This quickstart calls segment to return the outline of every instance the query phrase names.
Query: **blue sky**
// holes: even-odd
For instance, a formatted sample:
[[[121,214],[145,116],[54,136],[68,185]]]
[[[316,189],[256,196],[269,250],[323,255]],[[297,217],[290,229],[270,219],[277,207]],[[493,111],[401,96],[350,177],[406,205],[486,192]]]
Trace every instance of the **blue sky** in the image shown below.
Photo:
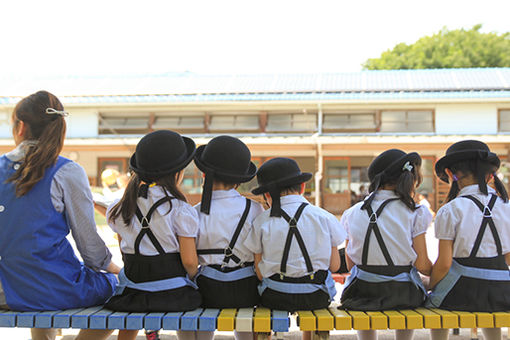
[[[211,74],[298,73],[359,71],[366,58],[375,57],[400,42],[412,43],[422,36],[433,34],[445,26],[450,29],[469,28],[478,23],[483,24],[483,31],[510,32],[510,1],[504,0],[473,1],[469,0],[389,1],[288,1],[284,0],[234,1],[120,1],[112,0],[94,1],[27,1],[4,1],[0,4],[2,41],[0,75],[39,75],[126,74],[180,72],[186,71]]]

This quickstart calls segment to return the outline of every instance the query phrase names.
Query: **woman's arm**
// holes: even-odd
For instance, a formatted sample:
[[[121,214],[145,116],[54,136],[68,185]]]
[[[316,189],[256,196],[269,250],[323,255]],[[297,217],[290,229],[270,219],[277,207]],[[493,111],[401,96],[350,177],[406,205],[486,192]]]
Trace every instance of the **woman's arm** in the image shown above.
[[[198,268],[198,258],[196,248],[195,237],[186,237],[178,236],[179,241],[180,253],[182,263],[189,277],[192,278],[197,274]]]
[[[414,264],[417,270],[422,274],[427,276],[431,276],[432,267],[432,263],[428,257],[426,243],[425,232],[413,238],[413,242],[412,246],[417,255],[416,260]]]
[[[510,266],[510,253],[506,253],[508,254],[505,254],[505,259],[508,266]]]
[[[260,281],[262,281],[263,278],[258,266],[262,258],[262,254],[260,253],[258,254],[254,254],[254,262],[257,276]]]
[[[431,289],[442,279],[445,277],[451,267],[453,255],[453,240],[439,240],[439,251],[438,258],[434,264],[432,270],[429,287]]]
[[[332,247],[331,249],[331,253],[329,270],[332,272],[336,272],[339,270],[340,266],[340,256],[337,247]]]
[[[345,255],[345,256],[347,268],[350,271],[355,265],[355,264],[348,255],[346,250]],[[347,238],[345,241],[345,248],[347,251],[347,248],[349,240]]]

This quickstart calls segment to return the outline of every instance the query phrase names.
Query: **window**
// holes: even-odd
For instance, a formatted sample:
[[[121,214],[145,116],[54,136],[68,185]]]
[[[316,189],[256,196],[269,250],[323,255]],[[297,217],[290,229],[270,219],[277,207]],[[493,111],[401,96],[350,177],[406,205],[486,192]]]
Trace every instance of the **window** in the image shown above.
[[[255,131],[260,131],[259,115],[212,115],[210,119],[209,130],[212,131]]]
[[[502,132],[510,132],[510,109],[506,109],[504,110],[500,110],[499,113],[499,131]]]
[[[152,128],[153,130],[168,129],[173,130],[179,132],[205,132],[205,113],[197,113],[193,112],[186,115],[178,114],[171,115],[167,113],[168,114],[156,114]]]
[[[420,111],[381,111],[381,125],[380,132],[433,132],[434,128],[433,111]]]
[[[377,126],[376,121],[376,117],[375,112],[361,113],[324,113],[324,117],[323,128],[324,131],[348,131],[357,132],[355,131],[364,132],[375,132]]]
[[[99,115],[99,134],[143,134],[149,132],[149,116],[147,113],[146,115],[138,113],[103,113]]]
[[[271,132],[297,132],[308,131],[312,132],[317,130],[317,115],[308,113],[303,113],[270,114],[268,116],[266,131]]]

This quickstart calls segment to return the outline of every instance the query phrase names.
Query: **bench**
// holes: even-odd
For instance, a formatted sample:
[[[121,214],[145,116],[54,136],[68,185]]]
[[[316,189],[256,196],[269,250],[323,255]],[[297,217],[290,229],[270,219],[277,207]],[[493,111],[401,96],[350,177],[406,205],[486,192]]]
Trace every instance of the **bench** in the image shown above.
[[[197,309],[189,312],[149,313],[135,313],[115,312],[97,306],[88,308],[41,312],[28,312],[0,311],[0,327],[59,328],[92,329],[126,329],[139,330],[143,329],[225,331],[249,331],[258,332],[260,339],[267,338],[271,331],[275,333],[277,339],[282,339],[284,333],[289,331],[290,323],[294,318],[301,331],[312,331],[314,339],[329,339],[329,331],[336,330],[428,329],[449,328],[477,328],[510,327],[510,312],[481,313],[459,312],[436,309],[419,308],[412,310],[400,310],[369,312],[339,310],[333,306],[327,309],[308,311],[302,311],[292,314],[285,311],[270,310],[266,308],[218,309]]]

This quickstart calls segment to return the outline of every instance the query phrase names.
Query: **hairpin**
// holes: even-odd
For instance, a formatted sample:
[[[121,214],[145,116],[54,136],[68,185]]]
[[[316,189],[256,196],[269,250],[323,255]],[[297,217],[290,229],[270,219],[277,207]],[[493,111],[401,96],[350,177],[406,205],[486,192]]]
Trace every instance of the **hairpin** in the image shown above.
[[[55,114],[59,115],[63,117],[66,117],[70,114],[66,111],[62,111],[56,110],[52,108],[47,108],[46,110],[46,114]]]
[[[408,160],[403,166],[402,169],[402,171],[412,171],[413,167]]]
[[[452,176],[453,181],[458,181],[458,177],[454,174]]]

